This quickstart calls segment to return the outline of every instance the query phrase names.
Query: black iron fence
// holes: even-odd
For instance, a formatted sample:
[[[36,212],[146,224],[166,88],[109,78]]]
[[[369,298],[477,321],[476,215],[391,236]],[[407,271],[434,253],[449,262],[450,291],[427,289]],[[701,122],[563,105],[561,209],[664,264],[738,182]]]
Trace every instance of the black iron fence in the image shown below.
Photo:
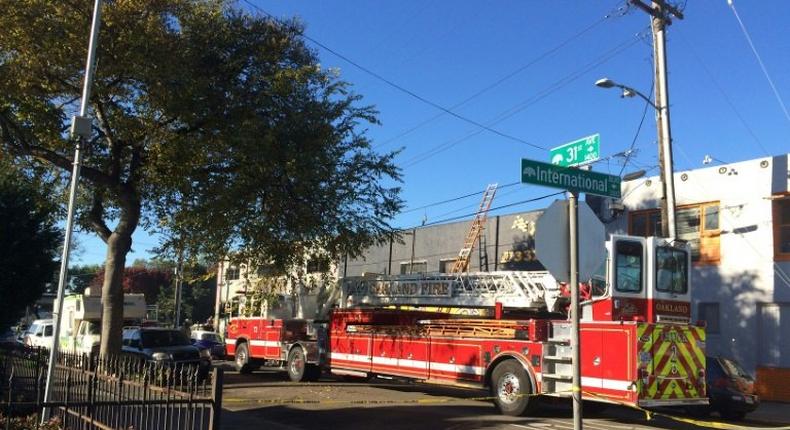
[[[218,430],[221,410],[222,370],[191,363],[159,363],[128,356],[103,357],[73,354],[60,354],[57,360],[50,402],[43,402],[48,361],[48,351],[41,349],[7,345],[0,348],[0,394],[3,404],[3,419],[0,424],[8,428],[14,416],[36,415],[36,423],[40,422],[41,413],[47,413],[61,428],[79,430],[85,429],[186,430]]]

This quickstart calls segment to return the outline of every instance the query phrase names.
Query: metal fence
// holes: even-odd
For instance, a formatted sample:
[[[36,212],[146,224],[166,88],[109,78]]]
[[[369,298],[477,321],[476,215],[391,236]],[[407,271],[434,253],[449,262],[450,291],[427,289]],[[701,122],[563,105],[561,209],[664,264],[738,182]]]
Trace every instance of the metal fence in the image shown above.
[[[12,416],[35,414],[37,423],[43,408],[47,408],[61,428],[79,430],[85,429],[186,430],[218,430],[221,413],[222,370],[203,367],[193,364],[171,363],[156,363],[129,356],[102,357],[72,354],[60,354],[57,360],[50,402],[43,402],[48,354],[47,350],[13,346],[0,347],[0,393],[2,397],[4,422],[0,422],[7,429]]]

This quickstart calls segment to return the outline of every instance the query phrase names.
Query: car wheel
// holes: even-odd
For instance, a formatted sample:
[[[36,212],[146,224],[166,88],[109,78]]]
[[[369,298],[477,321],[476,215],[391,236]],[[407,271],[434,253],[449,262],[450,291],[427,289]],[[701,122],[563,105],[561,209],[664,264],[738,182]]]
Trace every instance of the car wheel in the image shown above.
[[[317,380],[320,375],[320,369],[316,366],[308,364],[306,358],[304,351],[300,346],[297,346],[292,348],[288,355],[287,364],[288,375],[291,381],[296,382],[312,381]]]
[[[235,365],[236,369],[239,373],[246,374],[251,373],[252,369],[249,363],[250,360],[249,355],[249,350],[246,342],[243,342],[237,345],[235,353]]]
[[[527,412],[530,405],[535,403],[531,396],[533,392],[530,380],[526,371],[520,363],[516,360],[508,359],[498,364],[492,373],[491,386],[491,393],[496,406],[502,414],[512,416],[519,416]]]

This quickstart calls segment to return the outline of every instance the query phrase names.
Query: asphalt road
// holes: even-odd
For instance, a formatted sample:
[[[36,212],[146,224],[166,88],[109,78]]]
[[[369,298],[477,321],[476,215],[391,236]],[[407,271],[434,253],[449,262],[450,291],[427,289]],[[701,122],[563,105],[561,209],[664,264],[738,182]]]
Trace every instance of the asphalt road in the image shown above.
[[[247,376],[228,370],[225,376],[222,425],[225,430],[263,428],[275,430],[310,429],[355,429],[378,430],[398,429],[421,430],[450,429],[458,430],[473,429],[545,429],[573,430],[570,402],[560,400],[540,405],[539,409],[528,417],[509,417],[499,415],[491,402],[474,399],[488,394],[478,391],[379,379],[364,383],[349,383],[326,377],[315,383],[292,384],[282,372],[259,371]],[[585,411],[585,429],[596,430],[697,429],[701,427],[660,417],[647,421],[644,413],[623,407],[611,406],[602,411]]]

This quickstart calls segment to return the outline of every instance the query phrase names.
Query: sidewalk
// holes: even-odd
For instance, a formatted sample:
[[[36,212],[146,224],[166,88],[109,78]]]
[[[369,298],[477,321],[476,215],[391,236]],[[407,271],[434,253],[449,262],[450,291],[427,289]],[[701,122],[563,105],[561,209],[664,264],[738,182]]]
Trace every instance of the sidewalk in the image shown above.
[[[780,425],[790,426],[790,403],[770,402],[763,402],[755,411],[747,415],[746,419],[752,421],[757,421]]]

